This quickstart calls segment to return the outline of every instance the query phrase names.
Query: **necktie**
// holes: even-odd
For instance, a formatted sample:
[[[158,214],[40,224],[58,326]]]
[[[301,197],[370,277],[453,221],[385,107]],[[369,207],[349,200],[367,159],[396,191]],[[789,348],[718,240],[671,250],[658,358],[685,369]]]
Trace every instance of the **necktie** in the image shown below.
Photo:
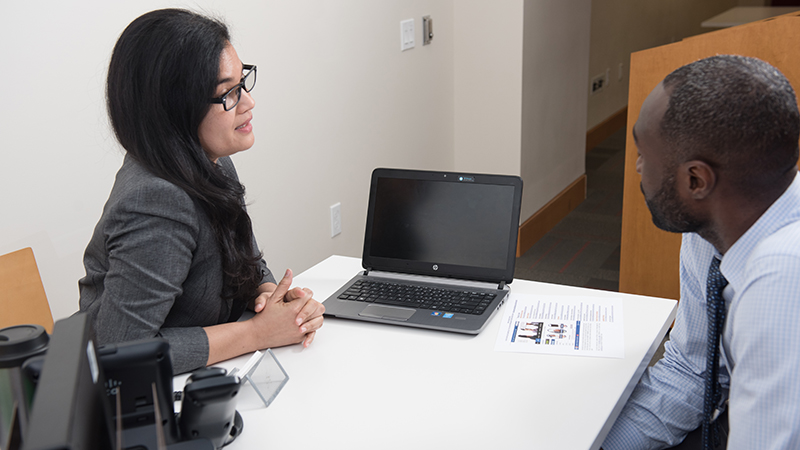
[[[720,338],[725,319],[726,308],[722,296],[722,292],[728,282],[720,272],[720,260],[715,256],[709,268],[707,283],[707,319],[708,323],[707,338],[707,362],[705,382],[703,425],[703,434],[704,450],[712,450],[718,441],[717,430],[717,423],[712,421],[712,417],[721,396],[720,388],[718,380],[719,364],[719,354]]]

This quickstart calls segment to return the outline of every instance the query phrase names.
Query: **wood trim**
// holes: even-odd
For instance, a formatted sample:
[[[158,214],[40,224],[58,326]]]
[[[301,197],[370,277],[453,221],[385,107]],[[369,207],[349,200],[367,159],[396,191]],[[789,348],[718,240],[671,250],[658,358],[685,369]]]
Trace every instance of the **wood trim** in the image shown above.
[[[586,152],[588,152],[619,130],[625,127],[627,123],[628,109],[627,105],[591,129],[586,132]]]
[[[583,201],[586,197],[586,175],[584,174],[576,180],[524,222],[519,228],[516,257],[521,256]]]

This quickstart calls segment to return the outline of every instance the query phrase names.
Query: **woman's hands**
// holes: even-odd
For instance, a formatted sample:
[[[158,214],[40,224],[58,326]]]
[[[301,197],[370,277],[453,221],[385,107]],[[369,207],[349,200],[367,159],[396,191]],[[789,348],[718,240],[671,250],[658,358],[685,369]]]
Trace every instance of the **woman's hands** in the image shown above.
[[[207,366],[215,363],[258,350],[288,345],[302,342],[304,347],[308,347],[314,339],[316,332],[323,324],[324,305],[313,299],[313,293],[307,288],[296,288],[290,289],[293,277],[291,270],[287,270],[284,276],[278,284],[267,283],[260,286],[260,293],[253,303],[253,308],[256,313],[254,317],[246,321],[221,324],[204,328],[208,338],[209,350]]]
[[[274,289],[270,292],[273,285],[263,285],[262,293],[255,299],[253,308],[256,314],[250,321],[255,328],[255,334],[266,342],[274,342],[274,344],[260,347],[265,348],[274,347],[302,342],[306,348],[313,342],[316,332],[323,324],[324,305],[313,299],[313,293],[310,289],[297,287],[290,289],[293,277],[292,271],[288,268],[285,275]]]

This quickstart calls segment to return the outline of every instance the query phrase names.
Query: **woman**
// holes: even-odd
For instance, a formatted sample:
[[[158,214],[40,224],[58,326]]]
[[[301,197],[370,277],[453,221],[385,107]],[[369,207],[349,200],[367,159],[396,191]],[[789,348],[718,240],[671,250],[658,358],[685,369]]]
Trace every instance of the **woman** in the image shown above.
[[[260,349],[302,342],[307,348],[322,325],[324,307],[312,297],[311,290],[290,287],[293,274],[288,270],[277,286],[256,245],[250,220],[244,205],[244,191],[229,156],[253,146],[252,111],[255,103],[249,92],[255,86],[256,66],[243,65],[231,43],[225,24],[185,10],[168,9],[149,12],[133,21],[121,35],[112,53],[107,82],[107,106],[114,132],[127,154],[83,258],[87,276],[80,280],[80,309],[92,315],[99,345],[159,336],[169,341],[174,372],[179,373]],[[251,319],[237,322],[247,304],[257,313]]]

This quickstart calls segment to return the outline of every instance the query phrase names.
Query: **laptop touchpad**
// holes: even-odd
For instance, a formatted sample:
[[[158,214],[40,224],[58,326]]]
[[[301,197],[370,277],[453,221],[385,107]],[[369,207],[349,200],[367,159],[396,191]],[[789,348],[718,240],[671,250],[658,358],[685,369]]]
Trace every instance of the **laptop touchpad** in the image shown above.
[[[413,309],[392,307],[393,306],[386,306],[370,304],[359,313],[359,316],[391,320],[403,321],[407,320],[417,311]]]

